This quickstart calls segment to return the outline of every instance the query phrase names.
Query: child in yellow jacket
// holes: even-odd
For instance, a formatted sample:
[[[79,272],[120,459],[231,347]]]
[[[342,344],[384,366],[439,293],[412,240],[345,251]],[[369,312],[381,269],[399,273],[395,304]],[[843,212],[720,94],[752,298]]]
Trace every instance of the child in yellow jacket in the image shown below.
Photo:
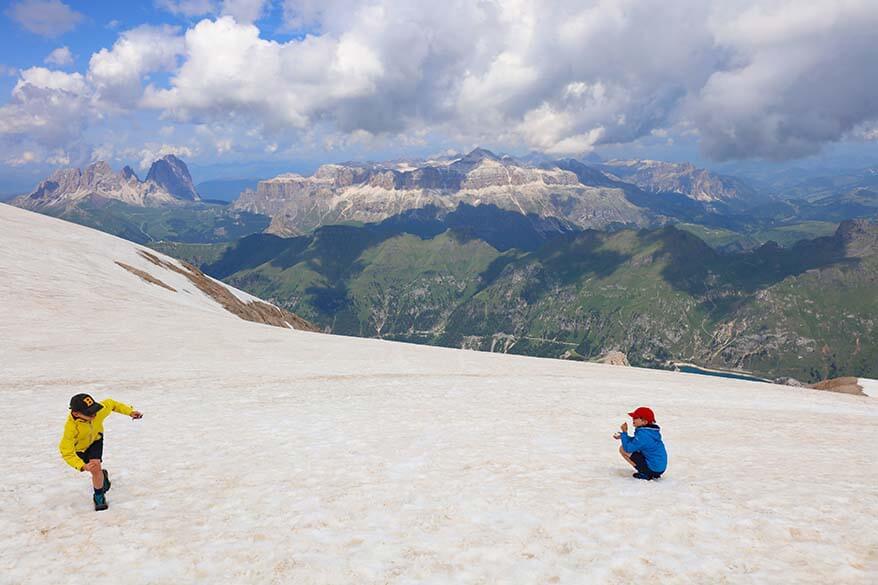
[[[129,416],[133,419],[142,419],[142,414],[131,406],[109,399],[97,402],[89,394],[77,394],[71,398],[69,407],[71,411],[67,419],[59,448],[61,455],[65,462],[78,471],[89,471],[93,480],[95,510],[106,510],[108,506],[105,494],[111,486],[107,471],[102,469],[103,431],[103,422],[111,412],[116,412]]]

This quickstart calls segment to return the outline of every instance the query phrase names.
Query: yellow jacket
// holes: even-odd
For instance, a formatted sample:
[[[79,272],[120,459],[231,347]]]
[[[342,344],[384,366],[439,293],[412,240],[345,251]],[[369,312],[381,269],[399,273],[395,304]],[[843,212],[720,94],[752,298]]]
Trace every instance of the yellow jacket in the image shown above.
[[[69,414],[66,421],[62,438],[59,447],[61,455],[65,462],[75,469],[81,471],[85,464],[83,460],[76,453],[84,451],[92,444],[103,436],[103,422],[111,412],[117,412],[129,416],[134,411],[133,407],[110,399],[105,399],[100,401],[103,407],[96,414],[92,421],[86,421],[75,419]]]

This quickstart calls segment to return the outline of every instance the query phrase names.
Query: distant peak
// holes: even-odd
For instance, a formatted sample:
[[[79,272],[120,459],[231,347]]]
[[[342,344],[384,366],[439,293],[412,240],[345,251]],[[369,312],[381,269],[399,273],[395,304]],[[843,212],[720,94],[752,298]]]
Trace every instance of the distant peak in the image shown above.
[[[477,161],[487,159],[498,161],[500,160],[500,157],[488,150],[480,147],[477,147],[463,157],[464,160]]]
[[[86,172],[89,172],[93,174],[108,174],[113,172],[111,167],[106,161],[101,160],[93,162],[86,167]]]
[[[200,200],[196,190],[187,166],[183,161],[172,154],[168,154],[157,160],[151,166],[145,181],[151,181],[164,189],[177,199],[196,201]]]
[[[140,180],[138,176],[134,170],[130,166],[126,165],[121,172],[122,176],[127,180],[133,178]]]

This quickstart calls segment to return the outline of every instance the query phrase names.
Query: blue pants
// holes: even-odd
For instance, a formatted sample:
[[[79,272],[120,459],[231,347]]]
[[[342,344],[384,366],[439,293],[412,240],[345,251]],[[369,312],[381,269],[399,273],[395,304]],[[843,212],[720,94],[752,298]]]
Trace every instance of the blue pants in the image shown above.
[[[645,475],[650,479],[659,478],[662,474],[662,472],[656,472],[650,469],[647,464],[644,455],[638,451],[630,454],[630,458],[635,464],[638,472]]]

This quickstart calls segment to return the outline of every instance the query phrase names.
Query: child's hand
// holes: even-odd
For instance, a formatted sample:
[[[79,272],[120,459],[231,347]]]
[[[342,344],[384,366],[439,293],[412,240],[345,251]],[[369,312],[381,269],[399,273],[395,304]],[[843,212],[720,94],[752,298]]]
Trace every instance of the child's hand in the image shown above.
[[[131,415],[130,415],[132,419],[140,419],[144,416],[143,415],[141,412],[134,410],[136,411],[132,411]]]
[[[84,471],[92,472],[96,469],[100,467],[101,461],[99,460],[91,460],[83,466]]]
[[[621,438],[621,433],[617,433],[619,432],[615,433],[614,432],[613,438],[617,440]]]
[[[623,433],[627,433],[628,431],[628,426],[627,422],[623,422],[620,428]]]

